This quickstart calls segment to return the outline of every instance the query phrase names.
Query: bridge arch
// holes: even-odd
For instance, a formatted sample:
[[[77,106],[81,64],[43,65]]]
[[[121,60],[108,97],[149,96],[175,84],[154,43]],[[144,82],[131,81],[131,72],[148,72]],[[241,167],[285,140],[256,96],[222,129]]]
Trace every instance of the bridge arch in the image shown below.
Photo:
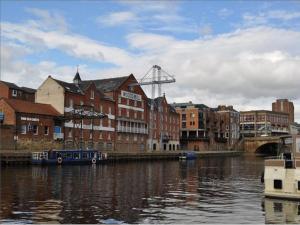
[[[262,144],[256,148],[255,152],[256,154],[269,155],[277,155],[278,147],[278,142],[270,142]]]

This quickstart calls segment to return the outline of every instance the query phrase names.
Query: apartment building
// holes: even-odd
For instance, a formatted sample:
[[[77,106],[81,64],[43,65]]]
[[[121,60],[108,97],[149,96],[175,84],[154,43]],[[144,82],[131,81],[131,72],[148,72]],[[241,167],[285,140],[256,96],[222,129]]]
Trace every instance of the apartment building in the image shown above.
[[[122,152],[133,152],[146,151],[146,145],[148,134],[148,126],[147,115],[148,111],[147,106],[147,97],[142,88],[139,86],[137,80],[132,73],[128,76],[103,79],[83,81],[82,83],[84,84],[93,82],[98,90],[106,95],[104,96],[110,97],[114,101],[115,123],[115,151]]]
[[[73,79],[73,83],[69,83],[55,79],[49,76],[37,90],[36,95],[36,102],[50,104],[59,112],[64,115],[64,122],[62,127],[56,126],[55,133],[55,139],[64,139],[65,143],[65,148],[92,148],[108,150],[114,150],[115,128],[115,115],[114,100],[111,98],[106,96],[98,90],[93,82],[82,82],[78,71]],[[108,115],[103,119],[103,115]]]
[[[180,123],[179,125],[180,117],[176,111],[167,101],[165,95],[164,96],[155,98],[154,100],[148,98],[148,114],[149,134],[147,144],[148,150],[153,151],[174,151],[180,149],[179,142],[179,131]],[[151,113],[151,104],[153,104],[153,110]]]
[[[180,115],[180,140],[181,148],[186,149],[199,151],[216,150],[221,150],[232,149],[238,140],[239,138],[239,113],[230,106],[219,106],[216,108],[210,108],[203,104],[194,104],[191,102],[186,103],[174,103],[173,105],[176,109],[176,110]]]
[[[35,101],[35,93],[36,91],[37,90],[26,87],[20,87],[17,85],[13,83],[2,81],[0,79],[0,98],[17,99],[33,102]]]
[[[289,114],[287,113],[270,111],[266,110],[254,110],[250,111],[240,111],[240,131],[242,136],[245,137],[270,136],[273,135],[283,135],[289,133]]]

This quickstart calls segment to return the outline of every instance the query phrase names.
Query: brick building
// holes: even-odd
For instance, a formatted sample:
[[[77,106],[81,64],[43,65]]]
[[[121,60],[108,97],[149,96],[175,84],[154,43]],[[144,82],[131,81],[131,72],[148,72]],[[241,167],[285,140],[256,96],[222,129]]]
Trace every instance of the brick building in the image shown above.
[[[288,101],[288,99],[277,99],[275,103],[274,101],[272,104],[272,111],[277,112],[281,112],[286,113],[288,114],[289,124],[293,124],[294,122],[294,107],[293,102]]]
[[[61,114],[50,105],[48,104],[42,104],[25,101],[17,99],[0,98],[0,112],[4,114],[3,126],[9,126],[13,129],[9,129],[13,136],[14,140],[18,142],[19,147],[23,149],[33,148],[32,143],[34,141],[38,141],[41,143],[45,142],[49,142],[49,146],[53,144],[52,139],[53,141],[55,126],[61,126],[61,122],[60,118]],[[7,146],[5,142],[11,142],[12,140],[3,139],[2,135],[1,143]],[[10,135],[9,133],[4,135]],[[40,147],[46,147],[41,145]]]
[[[171,151],[179,150],[179,121],[180,117],[176,110],[168,103],[164,95],[163,97],[159,97],[154,99],[154,103],[152,123],[153,123],[152,128],[150,127],[152,114],[151,113],[151,104],[152,100],[148,98],[148,119],[149,129],[149,134],[147,143],[148,149],[154,151],[164,151],[168,150]],[[152,149],[151,147],[152,144]]]
[[[230,106],[219,106],[216,108],[210,108],[203,104],[194,104],[191,102],[187,103],[174,103],[173,105],[176,109],[176,110],[180,115],[180,140],[181,148],[186,149],[199,151],[210,150],[221,150],[232,149],[237,142],[239,138],[239,113]]]
[[[83,81],[83,83],[95,83],[97,90],[101,91],[107,96],[114,100],[114,112],[116,112],[115,119],[115,151],[124,152],[131,152],[146,151],[146,143],[148,135],[147,112],[147,97],[143,90],[139,85],[135,77],[131,74],[128,76],[105,79]]]
[[[33,102],[35,101],[35,94],[36,90],[34,89],[29,88],[25,87],[20,87],[13,83],[2,81],[0,79],[0,98],[17,99]]]
[[[253,110],[251,111],[244,111],[240,112],[240,131],[242,136],[247,137],[268,136],[275,135],[289,134],[289,114],[285,113],[265,110]]]
[[[50,104],[59,112],[64,115],[64,123],[62,128],[57,128],[56,133],[57,138],[62,137],[65,141],[65,148],[92,148],[108,150],[114,150],[115,128],[115,116],[114,103],[113,99],[106,96],[98,90],[93,82],[83,83],[78,72],[77,72],[74,78],[73,83],[69,83],[55,79],[49,76],[37,90],[36,95],[36,102]],[[98,118],[91,118],[86,116],[92,114],[100,115]],[[102,120],[101,115],[104,114],[108,116]]]

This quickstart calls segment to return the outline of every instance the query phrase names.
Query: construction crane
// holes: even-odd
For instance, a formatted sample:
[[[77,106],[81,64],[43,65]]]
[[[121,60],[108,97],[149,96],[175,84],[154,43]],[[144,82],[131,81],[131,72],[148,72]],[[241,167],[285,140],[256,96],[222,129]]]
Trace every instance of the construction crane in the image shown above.
[[[163,84],[170,83],[175,83],[176,79],[171,75],[165,71],[159,66],[157,65],[153,65],[141,79],[140,79],[138,83],[132,84],[129,86],[134,86],[138,85],[142,86],[147,85],[151,85],[151,99],[150,114],[149,129],[150,149],[152,152],[153,150],[153,134],[154,114],[154,103],[156,88],[156,84],[158,87],[158,97],[161,97],[162,95],[161,85]],[[161,114],[160,119],[162,120],[162,115]],[[160,110],[160,105],[158,107]],[[162,121],[161,121],[160,120],[161,124],[162,124]]]

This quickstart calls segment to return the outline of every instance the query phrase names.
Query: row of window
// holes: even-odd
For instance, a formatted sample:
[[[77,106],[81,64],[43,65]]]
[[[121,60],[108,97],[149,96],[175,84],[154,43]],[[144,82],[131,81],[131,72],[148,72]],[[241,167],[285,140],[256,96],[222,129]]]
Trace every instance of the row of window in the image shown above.
[[[38,135],[39,134],[39,130],[39,126],[35,124],[31,125],[32,124],[27,125],[23,124],[25,125],[21,125],[21,134],[25,134],[29,133],[34,135]],[[49,126],[42,126],[44,127],[40,127],[42,130],[44,135],[49,135]]]
[[[167,149],[171,151],[171,150],[176,151],[174,150],[179,150],[179,145],[177,144],[178,145],[172,144],[163,144],[163,150],[167,150]],[[155,142],[153,145],[153,149],[152,147],[153,150],[157,150],[157,145]],[[151,146],[150,144],[149,147]]]
[[[69,100],[69,104],[68,106],[69,108],[73,108],[74,107],[74,103],[73,99],[70,98]],[[99,105],[99,112],[103,113],[103,105]],[[108,114],[112,114],[112,109],[109,105],[108,110]],[[81,99],[80,104],[81,106],[85,104],[84,103]],[[91,102],[91,106],[94,107],[94,104],[92,103]]]

